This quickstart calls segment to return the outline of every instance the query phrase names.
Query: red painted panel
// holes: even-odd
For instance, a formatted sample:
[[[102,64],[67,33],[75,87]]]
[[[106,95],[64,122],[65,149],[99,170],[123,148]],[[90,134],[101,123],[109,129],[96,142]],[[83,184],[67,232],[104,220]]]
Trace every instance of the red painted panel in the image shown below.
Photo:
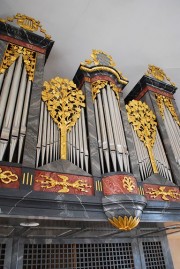
[[[19,182],[21,175],[21,168],[13,167],[4,166],[0,166],[0,188],[19,188]]]
[[[64,174],[52,172],[42,171],[37,171],[35,172],[34,183],[34,189],[35,191],[48,192],[53,192],[57,193],[57,192],[70,194],[83,195],[87,195],[89,196],[94,195],[94,182],[92,177],[81,176],[69,174]],[[81,184],[85,183],[87,185],[83,188],[87,191],[82,191],[75,188],[72,184],[76,182],[78,180],[82,180]],[[67,185],[67,186],[63,188],[62,184],[63,180]],[[51,188],[43,188],[42,185],[42,181],[44,185],[45,186],[49,186]],[[48,184],[46,185],[45,180]],[[50,181],[51,182],[53,183],[51,185]],[[55,184],[58,183],[60,184]]]
[[[137,194],[138,192],[137,183],[135,178],[129,175],[124,175],[120,174],[122,175],[111,175],[104,178],[103,179],[103,189],[104,195],[122,194]],[[134,185],[133,190],[129,191],[128,191],[127,187],[123,186],[123,180],[125,179],[128,178],[132,181]]]
[[[178,187],[157,185],[147,184],[143,184],[145,197],[148,199],[146,200],[153,200],[168,201],[179,202],[180,198],[180,192]]]

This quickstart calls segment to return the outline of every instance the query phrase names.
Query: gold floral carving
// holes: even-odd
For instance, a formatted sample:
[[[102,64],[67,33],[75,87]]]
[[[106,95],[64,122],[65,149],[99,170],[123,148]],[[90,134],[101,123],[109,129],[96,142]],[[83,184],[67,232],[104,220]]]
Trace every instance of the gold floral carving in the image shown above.
[[[48,82],[46,81],[44,84],[44,89],[42,92],[42,99],[46,104],[51,116],[57,125],[61,132],[61,159],[66,159],[67,151],[66,139],[67,133],[75,124],[80,116],[82,106],[85,107],[85,97],[82,91],[77,88],[75,84],[71,81],[59,77],[55,77]]]
[[[86,182],[87,181],[81,180],[79,179],[72,183],[68,182],[69,180],[70,179],[66,176],[62,175],[58,175],[58,177],[63,181],[58,181],[50,177],[41,175],[42,179],[43,178],[45,179],[36,180],[36,182],[40,182],[41,183],[41,187],[47,189],[53,188],[57,186],[61,186],[63,188],[58,191],[59,192],[68,193],[69,191],[69,187],[76,189],[83,192],[88,192],[87,188],[91,188],[93,186],[89,186]]]
[[[180,127],[180,122],[175,110],[174,106],[171,99],[167,97],[156,93],[155,95],[157,104],[159,108],[160,113],[163,119],[164,119],[164,106],[166,106],[174,119]]]
[[[163,70],[163,69],[160,68],[156,66],[152,65],[148,65],[148,69],[146,73],[147,76],[151,76],[157,79],[157,80],[164,81],[166,79],[172,86],[176,86],[175,83],[171,82],[170,78],[168,77],[167,76]]]
[[[124,177],[123,180],[123,188],[127,189],[130,193],[131,192],[135,189],[135,185],[132,179],[130,178],[132,177]]]
[[[123,217],[119,216],[118,218],[113,217],[112,219],[108,219],[111,224],[115,227],[120,230],[129,231],[135,228],[139,224],[140,220],[139,218],[134,217],[130,216],[130,217],[125,216]]]
[[[110,82],[103,80],[98,80],[92,83],[92,93],[93,99],[94,101],[98,93],[100,93],[100,92],[105,86],[109,84],[111,89],[115,92],[116,96],[116,97],[119,101],[119,94],[121,90],[116,85],[111,82]]]
[[[147,189],[150,191],[146,191],[146,194],[150,194],[151,196],[151,198],[155,198],[159,196],[160,195],[163,200],[168,201],[169,201],[169,198],[166,196],[168,196],[174,199],[179,199],[180,195],[180,193],[173,189],[168,189],[167,191],[165,186],[162,186],[158,188],[158,191],[157,189],[149,188]]]
[[[149,109],[148,105],[140,101],[132,100],[134,101],[130,101],[128,105],[126,105],[126,107],[128,115],[128,119],[129,121],[132,125],[139,138],[145,145],[147,147],[152,166],[154,173],[158,173],[157,167],[152,149],[154,145],[156,137],[157,126],[156,117],[153,112]]]
[[[7,171],[2,171],[1,167],[0,169],[0,179],[2,183],[7,184],[14,182],[18,180],[18,177],[15,173],[14,175],[11,171],[5,170]]]
[[[4,73],[6,69],[7,69],[15,62],[18,57],[22,54],[22,55],[26,69],[28,75],[28,79],[32,81],[33,81],[34,77],[35,68],[36,64],[36,53],[33,51],[23,47],[9,43],[9,44],[5,52],[2,63],[0,69],[0,73]]]
[[[51,39],[51,36],[47,34],[45,29],[43,29],[41,24],[40,21],[34,19],[34,18],[27,16],[23,14],[17,13],[16,15],[12,17],[8,17],[5,19],[0,19],[0,21],[5,23],[8,22],[14,22],[12,21],[16,20],[17,24],[22,28],[29,31],[34,32],[38,31],[39,30],[44,34],[47,39]]]

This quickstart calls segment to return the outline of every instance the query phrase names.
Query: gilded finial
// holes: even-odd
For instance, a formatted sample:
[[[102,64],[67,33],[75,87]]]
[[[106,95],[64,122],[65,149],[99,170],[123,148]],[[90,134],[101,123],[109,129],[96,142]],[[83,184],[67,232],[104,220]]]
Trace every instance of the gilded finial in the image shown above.
[[[5,19],[0,19],[0,21],[5,23],[8,22],[14,22],[12,21],[16,20],[16,23],[22,28],[29,31],[33,32],[37,32],[38,30],[45,35],[45,38],[50,39],[51,39],[51,36],[47,34],[45,29],[43,29],[41,24],[40,21],[36,20],[35,19],[24,14],[17,13],[16,15],[12,17],[8,17]]]
[[[114,61],[113,60],[112,56],[109,55],[101,50],[97,50],[93,49],[91,54],[90,59],[88,59],[83,62],[81,62],[81,66],[80,69],[84,71],[89,72],[104,71],[109,72],[116,76],[118,80],[118,82],[124,85],[127,85],[128,83],[128,79],[123,76],[121,71],[120,71],[116,68],[115,67],[116,65]]]

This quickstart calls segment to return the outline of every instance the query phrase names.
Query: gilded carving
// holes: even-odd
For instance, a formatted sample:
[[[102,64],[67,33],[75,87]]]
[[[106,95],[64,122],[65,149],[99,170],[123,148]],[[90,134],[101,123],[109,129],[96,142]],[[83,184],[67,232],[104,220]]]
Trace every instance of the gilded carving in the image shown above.
[[[111,224],[115,227],[120,230],[129,231],[133,229],[139,224],[140,220],[139,218],[134,217],[130,216],[130,217],[125,216],[123,217],[119,216],[118,218],[113,217],[112,219],[108,219]]]
[[[164,119],[164,106],[166,106],[174,119],[180,127],[180,122],[175,110],[174,106],[171,99],[167,97],[156,93],[155,95],[157,104],[159,108],[160,113],[163,119]]]
[[[41,187],[47,189],[53,188],[57,186],[61,186],[63,188],[58,191],[59,192],[68,193],[69,191],[69,187],[76,189],[83,192],[88,192],[87,188],[91,188],[93,186],[89,186],[86,182],[87,181],[81,180],[79,179],[72,183],[68,182],[69,180],[70,179],[66,176],[62,175],[58,175],[58,177],[63,181],[58,181],[52,178],[47,176],[41,175],[42,178],[46,178],[44,179],[36,180],[36,182],[40,182],[41,183]]]
[[[101,54],[106,56],[109,61],[109,66],[114,67],[116,66],[114,65],[116,65],[111,56],[100,50],[94,50],[96,49],[92,50],[91,58],[87,60],[85,60],[85,62],[80,64],[85,65],[100,65],[99,57],[97,57]]]
[[[61,158],[66,160],[67,150],[66,139],[67,133],[76,122],[80,116],[82,106],[85,107],[85,97],[82,91],[77,88],[75,84],[71,81],[61,78],[57,77],[50,80],[50,82],[45,81],[44,85],[44,89],[42,92],[42,99],[46,104],[51,116],[61,131]]]
[[[10,43],[9,44],[4,55],[2,63],[0,69],[0,73],[4,73],[6,69],[7,69],[15,62],[18,57],[22,54],[28,77],[29,80],[33,81],[34,77],[35,68],[36,62],[36,53],[33,51],[23,47]]]
[[[39,30],[44,34],[47,39],[51,39],[51,36],[47,34],[45,29],[43,29],[41,24],[40,21],[34,19],[34,18],[27,16],[23,14],[17,13],[16,15],[12,17],[8,17],[5,19],[0,19],[0,21],[5,23],[8,22],[14,22],[12,21],[16,20],[17,24],[22,28],[29,31],[34,32],[38,31]]]
[[[113,69],[110,67],[103,66],[91,67],[90,68],[86,66],[82,66],[81,64],[80,69],[86,72],[90,72],[90,73],[98,71],[106,71],[111,73],[117,77],[118,82],[124,85],[127,85],[128,84],[128,80],[121,76],[119,72],[114,69]]]
[[[123,188],[124,188],[130,192],[131,192],[135,189],[135,185],[132,179],[130,178],[132,177],[124,177],[123,182]]]
[[[10,171],[6,170],[7,171],[2,171],[1,167],[0,169],[0,179],[2,183],[7,184],[14,182],[18,180],[18,176]]]
[[[156,66],[152,65],[148,65],[148,69],[146,73],[147,76],[151,76],[157,79],[157,80],[164,81],[165,79],[173,86],[175,86],[175,83],[171,82],[170,78],[168,77],[167,76],[163,70],[163,69],[160,68]]]
[[[120,88],[119,88],[114,84],[111,82],[110,82],[103,80],[98,80],[92,83],[92,96],[94,101],[98,93],[100,93],[100,92],[105,86],[109,84],[111,89],[115,92],[117,100],[119,100],[119,98]]]
[[[148,105],[139,101],[134,100],[130,102],[129,103],[126,107],[128,115],[128,119],[129,121],[132,125],[139,138],[144,144],[147,147],[152,166],[154,173],[158,173],[157,167],[152,149],[154,145],[156,137],[157,126],[156,117],[153,112],[149,109]]]
[[[152,198],[155,198],[159,196],[160,195],[163,200],[168,201],[169,201],[169,198],[166,196],[168,196],[174,199],[179,199],[180,195],[180,193],[173,189],[169,189],[167,190],[165,186],[162,186],[157,189],[149,188],[147,189],[150,191],[146,191],[146,194],[150,194],[151,199]]]

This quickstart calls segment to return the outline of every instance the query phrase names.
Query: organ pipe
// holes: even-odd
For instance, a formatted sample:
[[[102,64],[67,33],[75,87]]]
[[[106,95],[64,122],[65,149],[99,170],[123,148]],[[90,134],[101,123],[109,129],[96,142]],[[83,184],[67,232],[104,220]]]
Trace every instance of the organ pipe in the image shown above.
[[[102,88],[96,92],[96,89],[93,89],[93,92],[96,93],[94,100],[95,115],[96,121],[96,127],[97,131],[98,143],[100,158],[102,172],[123,171],[130,172],[129,159],[128,154],[122,121],[119,107],[119,103],[116,96],[114,91],[108,83],[104,82],[102,84]],[[99,87],[99,81],[98,84]]]

